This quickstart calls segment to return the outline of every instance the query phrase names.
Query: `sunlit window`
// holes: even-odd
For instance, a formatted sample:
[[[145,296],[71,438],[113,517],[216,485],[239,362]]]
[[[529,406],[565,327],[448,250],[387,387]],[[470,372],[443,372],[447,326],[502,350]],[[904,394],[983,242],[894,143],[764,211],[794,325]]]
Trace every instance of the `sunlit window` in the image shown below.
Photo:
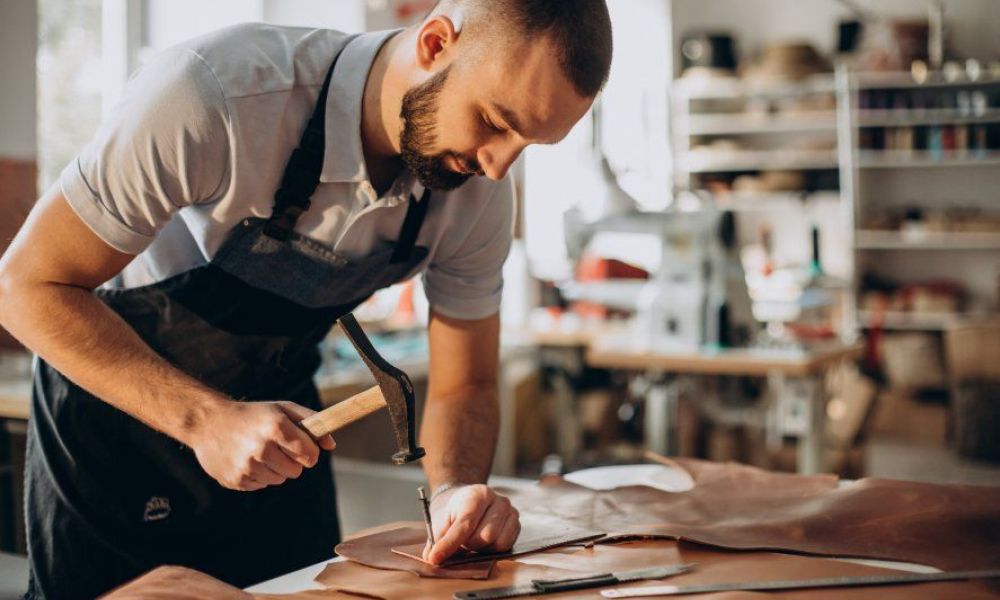
[[[101,72],[101,0],[39,0],[39,44],[37,58],[39,189],[45,190],[57,179],[60,171],[76,156],[83,145],[91,138],[100,122],[102,77]]]

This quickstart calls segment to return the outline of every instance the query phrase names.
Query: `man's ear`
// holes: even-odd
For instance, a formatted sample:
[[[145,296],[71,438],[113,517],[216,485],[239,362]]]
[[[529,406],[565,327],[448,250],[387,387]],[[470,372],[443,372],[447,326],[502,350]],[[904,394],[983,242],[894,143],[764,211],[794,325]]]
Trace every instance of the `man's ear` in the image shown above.
[[[449,63],[453,59],[454,47],[458,39],[459,32],[451,18],[445,15],[437,15],[428,19],[421,27],[417,36],[416,62],[419,67],[427,71],[436,71]]]

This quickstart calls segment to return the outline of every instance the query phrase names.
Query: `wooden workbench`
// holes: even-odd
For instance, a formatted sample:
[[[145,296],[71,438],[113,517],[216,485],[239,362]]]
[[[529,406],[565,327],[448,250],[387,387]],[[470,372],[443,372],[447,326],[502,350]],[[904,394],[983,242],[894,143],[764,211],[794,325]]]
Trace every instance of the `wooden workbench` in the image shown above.
[[[858,358],[864,349],[860,344],[849,344],[831,343],[806,350],[762,349],[732,349],[706,350],[695,352],[654,352],[636,347],[618,338],[607,338],[597,337],[591,343],[587,352],[587,365],[604,368],[646,370],[653,369],[665,372],[714,375],[733,375],[766,376],[777,371],[789,376],[810,376],[844,360]]]

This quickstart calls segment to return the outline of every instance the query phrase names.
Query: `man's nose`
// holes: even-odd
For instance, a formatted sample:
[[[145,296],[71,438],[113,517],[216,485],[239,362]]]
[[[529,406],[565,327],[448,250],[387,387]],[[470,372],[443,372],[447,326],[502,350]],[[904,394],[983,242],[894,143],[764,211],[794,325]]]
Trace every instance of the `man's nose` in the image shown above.
[[[478,154],[477,159],[480,163],[486,176],[493,180],[498,181],[502,179],[523,150],[525,146],[511,143],[509,144],[496,144],[483,147]]]

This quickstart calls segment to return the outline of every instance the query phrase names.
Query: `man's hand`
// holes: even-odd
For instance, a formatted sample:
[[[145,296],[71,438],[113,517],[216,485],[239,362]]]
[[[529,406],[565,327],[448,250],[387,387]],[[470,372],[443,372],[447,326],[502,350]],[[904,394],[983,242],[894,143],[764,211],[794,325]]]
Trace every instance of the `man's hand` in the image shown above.
[[[300,477],[303,469],[314,466],[320,457],[320,448],[333,451],[335,444],[331,436],[325,436],[316,443],[297,423],[315,412],[291,402],[240,402],[228,400],[219,402],[204,418],[187,442],[193,449],[202,468],[223,486],[232,490],[252,491]]]
[[[486,485],[476,484],[449,489],[435,498],[431,504],[432,520],[436,544],[424,548],[423,559],[433,564],[440,564],[462,548],[477,551],[503,552],[511,549],[520,532],[519,514],[507,498],[496,493]]]

